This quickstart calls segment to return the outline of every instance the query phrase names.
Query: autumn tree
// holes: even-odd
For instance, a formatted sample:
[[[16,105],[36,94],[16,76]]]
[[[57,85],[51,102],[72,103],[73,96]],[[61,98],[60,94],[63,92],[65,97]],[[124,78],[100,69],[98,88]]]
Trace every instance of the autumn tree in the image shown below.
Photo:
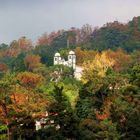
[[[17,80],[18,78],[20,85],[21,83],[21,87],[22,85],[27,91],[26,97],[28,101],[35,101],[35,97],[34,100],[31,96],[32,94],[32,96],[36,95],[35,92],[35,90],[40,83],[41,83],[43,79],[41,75],[40,77],[40,75],[29,72],[22,72],[17,75]]]
[[[14,57],[15,57],[20,53],[21,49],[19,47],[18,41],[15,40],[10,43],[10,48],[8,50],[8,55]]]
[[[41,116],[45,116],[45,112],[48,101],[45,97],[44,94],[37,89],[37,85],[41,84],[42,80],[42,78],[40,75],[27,72],[20,73],[16,76],[15,74],[10,74],[4,75],[3,79],[0,82],[0,94],[1,92],[0,99],[0,116],[1,120],[0,121],[3,125],[5,124],[7,129],[9,138],[14,136],[18,137],[21,136],[24,138],[26,137],[30,137],[31,138],[35,132],[35,128],[34,119],[36,118],[40,118]],[[22,124],[24,125],[22,127],[21,123]],[[16,139],[15,137],[13,138]]]
[[[0,116],[2,122],[4,122],[2,123],[6,125],[7,129],[8,140],[10,140],[10,127],[11,119],[10,115],[11,115],[13,109],[12,102],[10,98],[10,97],[12,94],[13,86],[12,88],[11,81],[11,77],[8,72],[0,81]]]
[[[18,74],[17,77],[19,81],[24,87],[29,88],[35,88],[37,85],[38,84],[41,82],[42,78],[40,75],[29,72],[22,72]]]
[[[102,54],[98,53],[92,61],[89,61],[84,64],[83,78],[82,78],[84,82],[90,81],[91,80],[95,78],[96,77],[103,77],[105,76],[108,69],[109,68],[111,68],[114,64],[114,60],[111,58],[109,58],[106,52],[100,53]]]
[[[26,56],[24,60],[25,66],[28,72],[29,71],[33,71],[34,69],[39,67],[40,66],[41,66],[40,60],[40,56],[32,54],[30,54]]]
[[[17,57],[21,52],[24,52],[31,51],[33,47],[31,40],[26,38],[27,37],[22,37],[17,40],[12,41],[10,44],[10,46],[8,50],[8,54],[13,57]]]
[[[42,78],[40,75],[31,73],[32,72],[22,72],[17,75],[18,83],[18,87],[16,91],[17,92],[12,92],[11,96],[9,97],[14,104],[13,105],[13,109],[15,113],[13,116],[14,120],[12,120],[11,127],[11,131],[13,139],[15,139],[19,137],[26,138],[30,138],[34,136],[35,132],[35,120],[36,118],[40,118],[43,116],[45,116],[46,107],[48,104],[48,100],[45,95],[45,94],[41,92],[38,88],[38,84],[39,86],[42,82]],[[11,83],[10,85],[12,85]]]
[[[76,57],[77,55],[76,60],[78,65],[83,65],[83,63],[87,61],[92,60],[94,59],[97,53],[96,51],[88,50],[82,50],[80,49],[82,48],[78,47],[75,49]]]
[[[93,30],[91,25],[87,24],[86,24],[82,26],[82,28],[77,31],[77,37],[76,35],[77,41],[77,43],[80,43],[89,41]]]
[[[125,51],[120,48],[115,51],[107,50],[105,52],[109,58],[114,60],[114,63],[113,68],[116,72],[120,72],[128,68],[130,63],[131,63],[132,59],[130,55],[125,52]]]
[[[23,50],[26,51],[30,51],[32,48],[32,42],[29,38],[28,40],[24,35],[23,37],[19,38],[18,43],[19,47]]]
[[[48,38],[48,34],[46,33],[44,33],[38,40],[37,44],[40,45],[44,45],[49,44]]]
[[[42,45],[51,45],[55,38],[62,34],[63,31],[59,31],[57,32],[51,32],[50,34],[46,33],[42,34],[42,36],[38,38],[38,40],[37,44],[41,46]]]
[[[0,72],[6,72],[8,70],[8,66],[4,63],[0,63]]]
[[[35,94],[38,93],[38,90],[37,90],[39,86],[39,84],[40,86],[42,82],[43,84],[43,77],[41,75],[32,73],[30,72],[22,72],[17,75],[17,79],[19,80],[20,85],[26,89],[26,95],[25,93],[28,104],[29,103],[28,105],[32,108],[31,112],[34,108],[35,110],[35,105],[33,107],[31,103],[33,103],[33,105],[36,101],[36,104],[39,100],[38,98],[39,94]]]

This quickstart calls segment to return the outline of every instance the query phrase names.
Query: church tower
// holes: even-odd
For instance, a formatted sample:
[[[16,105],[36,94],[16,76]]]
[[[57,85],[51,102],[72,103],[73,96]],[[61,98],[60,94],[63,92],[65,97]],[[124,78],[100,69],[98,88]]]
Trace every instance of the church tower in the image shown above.
[[[70,51],[68,57],[68,66],[71,67],[75,70],[76,66],[76,56],[74,51]]]
[[[55,53],[54,58],[54,65],[57,65],[61,63],[61,57],[59,53]]]

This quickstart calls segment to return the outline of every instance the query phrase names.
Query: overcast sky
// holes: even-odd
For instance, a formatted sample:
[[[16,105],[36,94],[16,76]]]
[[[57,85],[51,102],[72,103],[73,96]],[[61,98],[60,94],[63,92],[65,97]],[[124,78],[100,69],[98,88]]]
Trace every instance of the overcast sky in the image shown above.
[[[140,0],[0,0],[0,43],[4,42],[9,44],[12,40],[20,38],[21,36],[25,36],[31,39],[35,42],[39,36],[45,32],[55,31],[59,29],[67,29],[71,27],[81,27],[82,25],[87,23],[93,26],[100,26],[108,22],[116,20],[126,23],[130,20],[135,16],[140,16]]]

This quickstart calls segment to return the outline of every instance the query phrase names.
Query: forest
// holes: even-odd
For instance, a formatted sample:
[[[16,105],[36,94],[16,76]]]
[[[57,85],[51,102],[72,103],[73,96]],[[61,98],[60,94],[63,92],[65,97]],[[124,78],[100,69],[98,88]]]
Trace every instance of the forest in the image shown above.
[[[68,30],[60,30],[49,33],[46,32],[39,37],[35,45],[31,40],[24,36],[19,38],[18,40],[14,40],[9,44],[1,43],[0,48],[0,140],[139,140],[140,138],[140,17],[135,17],[127,23],[121,23],[117,21],[107,23],[101,27],[93,27],[87,24],[79,28],[72,27]],[[74,76],[73,69],[62,65],[53,65],[53,58],[55,53],[59,52],[66,60],[69,50],[73,50],[76,54],[76,65],[83,67],[83,71],[81,80],[77,80]],[[41,122],[41,127],[37,129],[36,126],[36,122]]]

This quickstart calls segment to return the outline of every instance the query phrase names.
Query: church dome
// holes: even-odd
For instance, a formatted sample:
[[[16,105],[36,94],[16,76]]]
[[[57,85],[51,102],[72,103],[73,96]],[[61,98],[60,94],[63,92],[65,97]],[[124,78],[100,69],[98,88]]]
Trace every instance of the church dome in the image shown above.
[[[60,53],[56,52],[58,53],[55,53],[55,57],[60,57]]]
[[[75,52],[74,51],[70,51],[69,54],[70,55],[75,55]]]

